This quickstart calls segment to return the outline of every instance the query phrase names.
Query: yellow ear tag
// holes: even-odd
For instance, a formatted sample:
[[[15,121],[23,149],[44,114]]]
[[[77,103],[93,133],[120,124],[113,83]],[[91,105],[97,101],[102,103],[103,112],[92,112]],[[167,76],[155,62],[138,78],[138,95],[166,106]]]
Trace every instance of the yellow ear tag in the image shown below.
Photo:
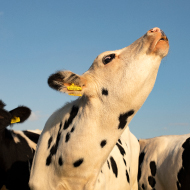
[[[70,91],[82,91],[82,88],[78,86],[74,85],[74,83],[71,84],[71,85],[66,88]]]
[[[11,119],[11,123],[16,123],[20,122],[20,117],[15,117],[17,116],[13,117],[13,119]]]
[[[82,88],[78,86],[74,85],[74,83],[71,84],[71,85],[67,87],[68,91],[82,91]],[[75,94],[71,93],[68,95],[75,96],[82,96],[82,94],[78,93],[80,94]]]

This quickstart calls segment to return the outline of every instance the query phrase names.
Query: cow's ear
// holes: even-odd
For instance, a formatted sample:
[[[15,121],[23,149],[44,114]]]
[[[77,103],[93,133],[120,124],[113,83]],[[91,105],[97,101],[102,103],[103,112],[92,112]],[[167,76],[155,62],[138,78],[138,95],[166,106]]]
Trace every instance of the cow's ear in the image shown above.
[[[4,130],[6,127],[10,125],[11,121],[11,114],[7,111],[3,109],[0,109],[0,131]]]
[[[86,81],[84,77],[71,72],[72,71],[60,71],[56,73],[51,75],[48,79],[48,83],[50,87],[56,90],[64,93],[68,93],[70,95],[78,96],[82,96],[84,93],[86,85]]]
[[[14,123],[21,123],[25,121],[30,116],[31,112],[32,111],[28,108],[24,106],[20,106],[14,109],[9,112],[10,113],[12,117],[11,121],[12,125]]]

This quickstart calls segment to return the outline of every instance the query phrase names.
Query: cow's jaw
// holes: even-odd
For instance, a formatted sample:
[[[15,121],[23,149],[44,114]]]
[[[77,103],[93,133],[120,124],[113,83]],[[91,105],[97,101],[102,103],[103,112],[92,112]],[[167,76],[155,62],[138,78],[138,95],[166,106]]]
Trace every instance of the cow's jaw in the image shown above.
[[[131,97],[127,103],[127,104],[132,106],[136,111],[140,108],[150,93],[154,85],[162,58],[166,56],[168,52],[169,48],[169,44],[168,40],[163,31],[158,28],[154,28],[149,30],[145,35],[131,45],[131,46],[135,48],[126,47],[121,54],[121,59],[123,55],[126,64],[129,64],[126,74],[126,84],[128,85],[126,89],[126,97]],[[127,54],[129,48],[133,52],[129,53],[135,56],[131,58],[134,61],[128,62],[129,58],[126,60],[124,55],[127,50]],[[128,88],[130,90],[128,93]]]

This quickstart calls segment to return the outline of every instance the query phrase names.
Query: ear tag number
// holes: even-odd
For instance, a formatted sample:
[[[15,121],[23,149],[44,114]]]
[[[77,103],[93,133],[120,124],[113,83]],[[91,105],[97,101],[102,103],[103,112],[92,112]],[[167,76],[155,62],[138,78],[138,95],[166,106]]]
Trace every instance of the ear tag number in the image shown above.
[[[17,117],[15,116],[11,119],[11,123],[16,123],[20,122],[20,117]]]
[[[71,85],[66,88],[70,91],[82,91],[82,88],[78,86],[74,85],[74,83],[71,84]]]
[[[71,84],[71,85],[67,87],[67,90],[70,91],[82,91],[82,88],[78,86],[74,85],[74,83]],[[70,93],[69,95],[74,96],[81,96],[83,95],[79,93],[79,94]]]

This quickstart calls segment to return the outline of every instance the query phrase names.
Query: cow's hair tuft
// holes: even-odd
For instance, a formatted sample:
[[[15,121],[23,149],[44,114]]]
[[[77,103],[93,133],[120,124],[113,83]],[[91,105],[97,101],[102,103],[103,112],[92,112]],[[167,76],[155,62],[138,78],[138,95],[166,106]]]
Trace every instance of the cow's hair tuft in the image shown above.
[[[50,76],[48,79],[48,85],[52,88],[56,90],[61,90],[63,84],[64,76],[59,72],[56,73],[51,75]]]

